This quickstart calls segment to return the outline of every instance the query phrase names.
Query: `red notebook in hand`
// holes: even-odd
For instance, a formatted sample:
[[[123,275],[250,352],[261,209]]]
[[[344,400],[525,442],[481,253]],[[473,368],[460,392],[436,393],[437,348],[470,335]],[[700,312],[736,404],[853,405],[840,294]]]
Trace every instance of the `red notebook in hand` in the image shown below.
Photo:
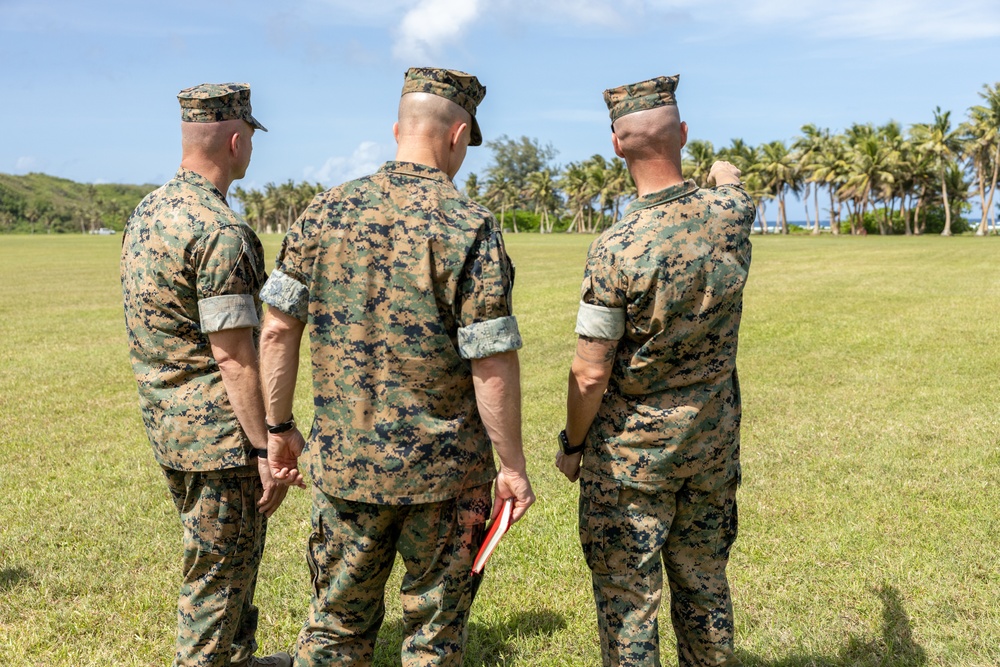
[[[485,539],[474,561],[472,575],[480,575],[488,560],[497,546],[502,536],[510,527],[514,498],[509,496],[505,501],[498,515],[488,529]]]

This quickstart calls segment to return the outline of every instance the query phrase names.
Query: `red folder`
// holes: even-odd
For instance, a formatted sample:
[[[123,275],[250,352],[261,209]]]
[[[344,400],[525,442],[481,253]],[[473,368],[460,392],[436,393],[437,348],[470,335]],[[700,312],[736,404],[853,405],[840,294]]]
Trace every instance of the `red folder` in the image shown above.
[[[500,512],[488,528],[487,534],[474,561],[472,571],[473,575],[481,574],[488,560],[499,543],[502,536],[510,528],[514,497],[509,497],[505,500]]]

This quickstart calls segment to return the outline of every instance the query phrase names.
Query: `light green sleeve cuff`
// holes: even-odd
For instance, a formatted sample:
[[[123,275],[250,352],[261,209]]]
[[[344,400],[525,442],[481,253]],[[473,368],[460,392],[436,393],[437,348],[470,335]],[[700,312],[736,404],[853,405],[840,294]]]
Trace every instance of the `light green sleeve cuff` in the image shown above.
[[[253,296],[249,294],[234,294],[206,298],[198,301],[199,314],[202,333],[207,334],[225,330],[258,326],[260,322],[254,301]]]
[[[273,270],[260,293],[261,300],[280,311],[303,322],[308,321],[308,313],[309,295],[307,287],[295,279],[278,270]]]
[[[481,359],[505,352],[520,349],[523,344],[515,317],[507,316],[472,324],[458,329],[458,346],[461,357],[467,359]]]
[[[621,339],[625,332],[625,312],[623,308],[610,308],[591,304],[581,301],[578,314],[575,332],[579,335],[598,339],[616,341]]]

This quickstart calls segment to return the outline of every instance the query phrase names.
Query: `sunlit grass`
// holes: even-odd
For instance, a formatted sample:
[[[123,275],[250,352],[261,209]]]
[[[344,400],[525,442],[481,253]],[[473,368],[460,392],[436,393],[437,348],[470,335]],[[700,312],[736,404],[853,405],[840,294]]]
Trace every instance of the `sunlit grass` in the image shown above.
[[[739,364],[744,397],[744,484],[739,496],[741,525],[731,564],[740,656],[750,666],[862,665],[954,665],[982,667],[1000,664],[1000,416],[1000,246],[995,238],[755,238],[754,260],[746,296]],[[0,239],[0,664],[47,666],[168,665],[172,649],[180,559],[180,526],[142,428],[127,354],[118,283],[119,238],[69,236]],[[589,237],[508,235],[508,247],[517,265],[515,307],[523,332],[524,434],[538,503],[505,539],[490,566],[474,610],[466,665],[600,665],[590,582],[576,534],[576,487],[562,481],[552,466],[556,432],[561,428],[579,284]],[[309,588],[303,553],[309,528],[307,492],[294,492],[272,521],[257,597],[262,612],[259,639],[265,652],[289,648],[305,616]],[[375,664],[399,664],[398,573],[390,583],[387,615]],[[310,412],[308,369],[303,365],[295,413],[305,418]],[[668,614],[661,615],[665,664],[675,663]],[[269,267],[281,238],[264,238]]]

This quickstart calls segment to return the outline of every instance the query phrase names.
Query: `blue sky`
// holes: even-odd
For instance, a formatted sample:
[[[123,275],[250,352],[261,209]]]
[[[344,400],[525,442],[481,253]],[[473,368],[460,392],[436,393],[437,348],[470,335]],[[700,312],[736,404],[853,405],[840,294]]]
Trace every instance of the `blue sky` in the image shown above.
[[[682,74],[677,98],[692,138],[711,140],[719,148],[736,136],[755,144],[776,139],[792,140],[806,122],[839,131],[854,122],[927,122],[938,104],[960,121],[984,84],[1000,80],[1000,3],[995,0],[755,0],[707,2],[688,0],[341,0],[173,2],[0,0],[0,173],[40,171],[85,182],[160,183],[170,178],[179,161],[179,89],[203,82],[246,81],[252,85],[254,114],[271,132],[255,136],[255,153],[244,187],[291,179],[317,181],[329,186],[371,171],[393,155],[392,125],[404,70],[410,66],[443,66],[475,73],[489,90],[478,116],[486,139],[527,135],[557,148],[559,165],[611,151],[603,89],[663,74]],[[458,179],[489,164],[488,150],[472,148]],[[803,217],[798,203],[789,217]]]

